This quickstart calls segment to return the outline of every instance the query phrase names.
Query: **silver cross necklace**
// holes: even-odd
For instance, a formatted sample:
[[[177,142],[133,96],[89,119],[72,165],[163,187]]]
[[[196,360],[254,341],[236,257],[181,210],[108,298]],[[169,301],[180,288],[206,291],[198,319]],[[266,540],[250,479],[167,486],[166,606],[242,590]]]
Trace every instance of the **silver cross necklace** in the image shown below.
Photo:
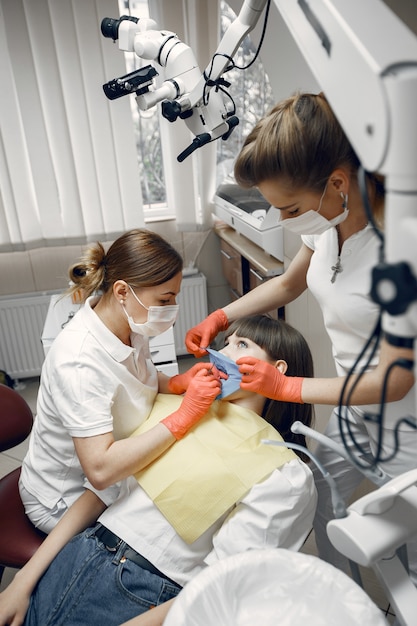
[[[333,274],[331,278],[331,283],[334,283],[337,277],[337,275],[343,271],[343,267],[342,269],[340,254],[337,259],[336,264],[331,267],[331,269],[333,272]]]
[[[343,271],[343,268],[341,264],[341,249],[342,247],[340,243],[340,233],[339,228],[337,225],[336,228],[338,241],[338,245],[339,253],[335,265],[331,266],[331,270],[333,271],[333,274],[331,278],[331,283],[334,283],[336,281],[337,275]]]

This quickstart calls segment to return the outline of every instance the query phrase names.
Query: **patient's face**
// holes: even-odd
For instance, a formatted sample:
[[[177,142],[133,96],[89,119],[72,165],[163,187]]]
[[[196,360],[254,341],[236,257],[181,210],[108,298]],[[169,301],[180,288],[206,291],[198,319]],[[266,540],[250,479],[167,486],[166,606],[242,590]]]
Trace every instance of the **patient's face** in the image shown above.
[[[252,341],[244,337],[240,337],[234,333],[226,339],[226,344],[219,352],[223,354],[235,362],[240,358],[246,356],[251,356],[264,361],[272,362],[265,351]]]

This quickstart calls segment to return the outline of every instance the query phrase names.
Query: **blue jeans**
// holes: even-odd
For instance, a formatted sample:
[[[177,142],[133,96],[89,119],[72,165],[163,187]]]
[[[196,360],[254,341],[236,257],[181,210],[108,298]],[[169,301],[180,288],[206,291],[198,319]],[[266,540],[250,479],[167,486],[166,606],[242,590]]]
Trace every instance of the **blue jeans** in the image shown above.
[[[115,552],[110,552],[99,539],[94,536],[94,529],[90,528],[74,538],[58,555],[40,581],[33,594],[25,621],[25,626],[116,626],[176,596],[182,588],[170,581],[147,571],[132,561],[121,559],[127,546],[123,541]]]

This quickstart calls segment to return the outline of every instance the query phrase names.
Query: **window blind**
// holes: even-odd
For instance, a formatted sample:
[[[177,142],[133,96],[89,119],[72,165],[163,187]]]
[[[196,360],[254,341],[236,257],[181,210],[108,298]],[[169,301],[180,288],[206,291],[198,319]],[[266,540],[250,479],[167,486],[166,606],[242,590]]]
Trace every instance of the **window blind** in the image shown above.
[[[0,102],[0,251],[15,251],[47,246],[113,239],[126,230],[144,225],[138,163],[128,97],[109,102],[102,91],[103,83],[126,73],[123,54],[114,48],[113,43],[101,35],[100,26],[103,17],[119,15],[116,0],[0,0],[0,76],[2,87]]]

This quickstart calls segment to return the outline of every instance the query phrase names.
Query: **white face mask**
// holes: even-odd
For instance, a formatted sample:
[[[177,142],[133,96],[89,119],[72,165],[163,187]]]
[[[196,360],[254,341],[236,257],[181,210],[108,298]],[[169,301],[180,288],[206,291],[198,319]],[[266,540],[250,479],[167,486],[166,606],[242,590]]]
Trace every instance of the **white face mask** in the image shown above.
[[[310,210],[305,213],[293,218],[281,219],[279,222],[283,227],[290,231],[300,235],[317,235],[321,234],[330,228],[336,226],[345,221],[349,213],[347,206],[347,195],[344,196],[342,213],[330,220],[327,219],[320,214],[321,206],[327,187],[327,185],[321,197],[318,209],[317,210]]]
[[[146,337],[153,337],[161,334],[170,328],[175,323],[179,309],[179,305],[153,306],[147,307],[143,304],[129,285],[129,288],[135,298],[148,312],[148,317],[146,322],[142,323],[135,322],[132,317],[128,314],[124,305],[122,304],[123,309],[126,315],[131,331]]]

